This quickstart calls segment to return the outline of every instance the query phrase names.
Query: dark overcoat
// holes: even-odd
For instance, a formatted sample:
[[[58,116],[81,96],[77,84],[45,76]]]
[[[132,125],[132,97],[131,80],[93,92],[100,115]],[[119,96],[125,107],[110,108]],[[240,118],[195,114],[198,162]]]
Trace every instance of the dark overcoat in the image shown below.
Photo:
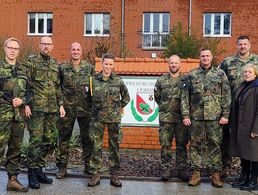
[[[237,156],[247,160],[254,161],[258,161],[258,137],[254,138],[251,138],[251,132],[258,134],[258,78],[252,82],[252,83],[247,89],[246,93],[243,96],[240,105],[237,104],[237,99],[240,93],[244,87],[244,82],[236,90],[232,101],[232,105],[230,121],[231,132],[230,139],[230,144],[229,151],[232,156]]]

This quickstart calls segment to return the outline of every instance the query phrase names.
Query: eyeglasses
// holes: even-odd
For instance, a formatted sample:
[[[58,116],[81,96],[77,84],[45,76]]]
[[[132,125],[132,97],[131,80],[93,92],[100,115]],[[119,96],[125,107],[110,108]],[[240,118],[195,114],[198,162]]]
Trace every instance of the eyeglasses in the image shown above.
[[[21,48],[14,47],[10,47],[6,46],[7,49],[10,50],[19,51],[20,49]]]
[[[48,46],[52,45],[52,43],[40,43],[41,45]]]

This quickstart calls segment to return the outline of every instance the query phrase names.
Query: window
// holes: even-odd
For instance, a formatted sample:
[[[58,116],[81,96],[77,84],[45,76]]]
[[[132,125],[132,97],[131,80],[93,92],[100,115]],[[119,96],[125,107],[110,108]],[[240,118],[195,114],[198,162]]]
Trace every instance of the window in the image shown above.
[[[231,14],[229,13],[205,13],[204,16],[204,25],[203,32],[204,36],[213,37],[227,37],[231,36]]]
[[[28,34],[31,35],[52,35],[52,30],[53,18],[53,14],[51,13],[29,13],[28,16]]]
[[[85,16],[85,30],[84,34],[87,36],[108,36],[110,32],[110,14],[106,13],[86,13]]]
[[[169,38],[170,26],[170,14],[168,13],[144,13],[143,16],[143,24],[142,43],[142,47],[145,48],[157,48],[157,49],[161,48],[161,49],[166,47],[167,42]]]

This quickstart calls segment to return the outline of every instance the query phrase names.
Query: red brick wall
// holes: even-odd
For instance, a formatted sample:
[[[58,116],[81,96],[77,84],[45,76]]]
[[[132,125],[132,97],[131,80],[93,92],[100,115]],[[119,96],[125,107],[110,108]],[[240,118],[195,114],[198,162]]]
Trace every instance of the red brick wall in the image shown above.
[[[123,129],[122,127],[123,135],[123,139],[121,144],[120,145],[121,148],[140,149],[159,149],[161,148],[159,143],[158,132],[158,128],[152,127],[124,127]],[[108,137],[107,130],[105,130],[104,137],[104,147],[108,147]]]
[[[25,1],[17,0],[1,0],[0,13],[0,37],[7,37],[14,36],[24,41],[28,39],[33,42],[35,47],[38,48],[39,36],[27,36],[27,12],[53,12],[54,16],[53,38],[55,46],[52,54],[60,61],[69,58],[68,48],[72,42],[79,41],[87,52],[95,47],[92,44],[94,37],[83,37],[84,19],[84,12],[111,12],[111,34],[110,38],[100,38],[105,40],[110,39],[112,43],[111,51],[120,54],[121,18],[121,0],[79,0],[75,1],[67,0],[29,0]],[[210,1],[204,0],[193,0],[192,13],[192,32],[196,32],[202,36],[203,16],[204,12],[232,12],[232,37],[225,38],[221,38],[221,45],[226,51],[221,57],[221,59],[236,52],[235,41],[240,34],[246,34],[250,36],[253,44],[253,51],[258,54],[258,35],[257,31],[258,21],[258,16],[256,12],[258,8],[258,2],[251,0],[223,0],[225,1],[217,0]],[[125,0],[125,36],[127,48],[132,57],[150,57],[152,52],[157,52],[160,57],[161,51],[150,51],[141,49],[141,38],[140,33],[142,29],[142,18],[144,12],[170,12],[171,28],[180,21],[183,25],[183,29],[187,30],[188,22],[189,0]]]
[[[126,44],[127,44],[129,50],[133,53],[131,57],[151,57],[151,53],[156,52],[160,58],[163,51],[147,50],[143,50],[141,47],[141,35],[143,23],[143,12],[170,12],[170,27],[172,30],[172,26],[177,24],[180,21],[182,24],[184,29],[187,29],[188,19],[188,0],[179,0],[181,1],[175,0],[127,0],[125,6],[126,11],[125,18],[126,18],[125,31]]]
[[[148,150],[152,149],[157,150],[161,149],[161,147],[159,141],[159,131],[158,127],[124,127],[122,128],[123,134],[123,139],[121,145],[120,143],[120,148],[135,149],[148,149]],[[104,135],[103,145],[106,149],[108,146],[108,134],[106,129],[105,128]],[[175,150],[176,148],[176,144],[174,139],[173,138],[172,145],[172,149]]]
[[[87,52],[92,46],[93,37],[84,37],[84,12],[110,12],[111,16],[111,30],[112,40],[118,44],[113,44],[112,50],[118,54],[120,38],[121,14],[121,0],[107,0],[103,1],[95,0],[79,0],[75,1],[69,0],[32,0],[28,1],[8,0],[1,0],[0,13],[0,36],[7,37],[14,36],[23,41],[28,39],[32,41],[37,49],[38,47],[40,36],[27,36],[27,28],[28,24],[27,17],[28,12],[53,12],[53,37],[54,45],[53,54],[59,61],[69,58],[68,48],[75,40],[81,43]]]
[[[81,42],[86,52],[92,49],[94,50],[93,37],[83,37],[84,19],[84,12],[110,12],[111,16],[111,34],[110,38],[98,38],[105,40],[109,39],[112,43],[111,51],[118,55],[120,53],[121,27],[121,0],[107,0],[103,1],[97,0],[79,0],[75,1],[63,0],[44,0],[22,1],[8,0],[1,0],[3,1],[0,8],[0,35],[4,37],[14,36],[23,41],[28,39],[33,42],[35,47],[38,48],[40,36],[27,36],[27,28],[28,24],[27,17],[27,12],[53,12],[53,36],[54,46],[53,55],[60,61],[69,58],[68,48],[72,42],[76,41]],[[142,22],[143,12],[171,12],[171,27],[179,21],[181,21],[184,27],[187,28],[187,0],[180,0],[179,4],[177,0],[125,0],[125,15],[126,19],[125,24],[125,33],[126,43],[131,57],[150,57],[153,51],[144,51],[141,47],[141,39],[140,32],[142,29]],[[157,51],[160,57],[162,52]]]
[[[237,38],[241,35],[247,35],[250,37],[252,44],[252,48],[253,52],[258,53],[258,28],[257,30],[258,22],[258,17],[257,13],[258,7],[258,2],[251,0],[238,0],[234,1],[230,0],[222,0],[224,1],[216,0],[211,1],[203,0],[199,0],[197,1],[193,0],[193,6],[192,23],[193,31],[195,31],[202,36],[203,22],[203,13],[208,12],[227,12],[232,13],[232,37],[226,38],[221,38],[221,45],[220,43],[221,48],[225,49],[226,51],[221,57],[222,60],[225,57],[236,53],[236,42]]]

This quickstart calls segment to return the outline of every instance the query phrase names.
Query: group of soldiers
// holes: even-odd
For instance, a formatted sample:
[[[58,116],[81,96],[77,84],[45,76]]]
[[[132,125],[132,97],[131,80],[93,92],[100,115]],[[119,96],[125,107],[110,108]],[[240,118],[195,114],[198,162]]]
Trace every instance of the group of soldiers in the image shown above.
[[[159,106],[159,121],[160,123],[159,136],[161,147],[161,163],[163,170],[162,179],[166,181],[171,175],[171,161],[172,157],[171,146],[171,142],[174,136],[176,141],[176,160],[178,177],[183,180],[188,182],[188,186],[195,186],[201,184],[201,171],[204,167],[208,168],[211,174],[212,185],[216,187],[223,187],[222,177],[226,177],[230,168],[232,161],[228,151],[230,134],[229,126],[228,126],[231,101],[235,90],[243,81],[242,69],[247,64],[252,64],[258,67],[258,56],[251,53],[251,43],[248,36],[242,35],[237,40],[237,54],[227,58],[218,66],[212,66],[212,57],[211,49],[205,48],[200,49],[200,66],[192,70],[186,75],[180,75],[181,59],[176,55],[171,56],[168,61],[169,69],[169,73],[160,77],[157,81],[154,90],[155,100]],[[190,139],[189,158],[189,164],[188,162],[186,145]],[[191,176],[187,175],[189,168],[190,167]]]
[[[14,38],[7,39],[4,44],[5,58],[0,60],[0,122],[1,126],[0,141],[1,160],[3,160],[6,146],[8,145],[5,165],[8,175],[7,190],[27,192],[29,188],[40,189],[40,183],[52,184],[53,180],[47,176],[42,170],[46,163],[47,153],[54,147],[55,139],[55,134],[59,133],[59,150],[57,158],[58,173],[55,178],[62,179],[66,177],[69,158],[69,142],[71,138],[75,121],[77,119],[80,129],[85,167],[84,173],[91,175],[88,186],[92,187],[100,184],[100,173],[102,162],[102,149],[104,129],[108,130],[109,137],[110,169],[110,184],[120,188],[122,184],[118,177],[118,172],[120,167],[119,148],[121,131],[120,126],[123,109],[130,100],[128,90],[121,78],[114,73],[114,56],[109,53],[104,54],[102,60],[102,69],[101,73],[95,73],[94,67],[82,59],[82,46],[76,41],[70,47],[70,60],[59,64],[50,54],[53,48],[53,43],[51,37],[42,37],[39,44],[40,54],[30,56],[21,64],[17,59],[20,49],[20,41]],[[172,167],[171,163],[172,157],[171,144],[174,134],[176,141],[176,160],[178,177],[185,181],[191,186],[195,186],[201,183],[200,173],[203,167],[208,167],[211,173],[213,186],[222,188],[223,184],[220,177],[226,173],[232,163],[228,153],[229,137],[229,130],[228,123],[232,94],[242,81],[242,68],[248,63],[258,65],[258,56],[251,53],[251,43],[248,36],[240,36],[237,41],[237,54],[227,58],[218,67],[212,66],[212,53],[207,47],[200,50],[200,66],[185,75],[180,74],[181,61],[178,55],[171,56],[168,61],[169,67],[169,73],[162,76],[157,80],[154,91],[155,100],[159,106],[159,120],[160,124],[159,135],[161,145],[162,180],[168,180],[171,175]],[[18,181],[17,176],[20,172],[20,149],[26,123],[29,131],[30,137],[27,160],[28,168],[28,186],[24,186]],[[190,179],[187,171],[189,166],[187,151],[187,144],[190,139],[189,157],[191,173]]]
[[[110,169],[111,176],[110,184],[120,188],[122,184],[118,178],[118,171],[120,167],[119,156],[119,139],[121,130],[120,127],[121,117],[123,109],[130,100],[128,91],[124,83],[120,77],[113,72],[114,68],[114,56],[109,53],[104,54],[102,60],[102,71],[96,74],[93,66],[82,59],[82,47],[78,42],[74,42],[70,48],[71,59],[63,63],[59,64],[50,54],[53,48],[53,40],[49,37],[42,37],[39,44],[40,52],[38,55],[31,55],[22,63],[18,62],[17,59],[20,49],[20,43],[18,39],[14,38],[7,39],[4,44],[5,58],[0,60],[0,122],[2,127],[0,136],[1,162],[3,159],[6,146],[8,145],[5,165],[8,175],[7,191],[12,191],[27,192],[29,188],[36,189],[40,189],[40,183],[48,184],[52,184],[53,180],[46,175],[42,170],[46,163],[47,154],[55,145],[55,135],[59,134],[58,145],[57,165],[59,170],[56,176],[57,179],[62,179],[66,177],[67,173],[67,165],[69,158],[69,141],[72,135],[73,128],[76,118],[79,124],[84,157],[85,167],[84,173],[92,175],[87,185],[91,187],[100,184],[100,171],[102,160],[102,148],[104,129],[107,128],[109,133]],[[24,130],[26,123],[30,136],[27,159],[28,173],[28,186],[22,185],[19,181],[17,177],[20,172],[20,164],[21,156],[20,149],[23,138]]]

